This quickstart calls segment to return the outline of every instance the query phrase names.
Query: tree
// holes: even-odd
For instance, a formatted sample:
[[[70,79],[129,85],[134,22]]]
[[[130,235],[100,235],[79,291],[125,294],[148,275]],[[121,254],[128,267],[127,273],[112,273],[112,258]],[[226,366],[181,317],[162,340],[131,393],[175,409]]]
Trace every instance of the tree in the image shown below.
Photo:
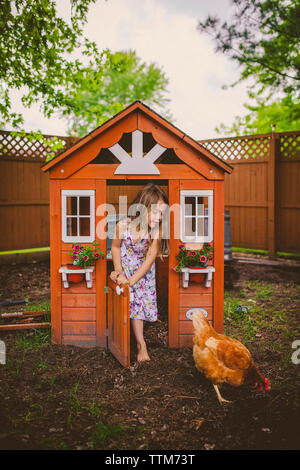
[[[139,58],[134,51],[118,51],[114,53],[105,51],[100,69],[96,66],[90,66],[78,72],[75,77],[76,86],[73,85],[67,89],[68,103],[62,111],[62,115],[67,117],[69,124],[69,132],[74,135],[84,135],[101,124],[135,100],[141,100],[150,106],[156,108],[165,118],[170,118],[170,114],[165,108],[169,100],[166,96],[166,88],[168,84],[168,80],[164,72],[154,63],[148,65]]]
[[[59,113],[71,120],[71,130],[84,133],[118,112],[132,100],[141,99],[150,105],[155,103],[161,110],[167,102],[164,93],[168,80],[156,64],[147,65],[137,58],[134,52],[126,53],[120,52],[113,54],[110,50],[99,51],[96,44],[84,37],[82,28],[86,24],[89,7],[97,0],[70,0],[71,12],[67,21],[58,15],[56,0],[1,0],[0,14],[0,128],[4,128],[8,123],[16,130],[15,135],[25,137],[23,115],[14,111],[11,96],[12,90],[22,89],[22,103],[29,108],[35,102],[39,103],[42,113],[49,118],[55,113]],[[41,132],[34,132],[25,135],[27,140],[40,140],[55,151],[62,146],[61,141],[44,139]],[[51,152],[47,155],[53,157],[55,153]]]
[[[222,25],[219,18],[209,16],[205,22],[200,22],[197,29],[201,32],[205,32],[211,35],[216,46],[216,51],[227,54],[231,59],[239,64],[241,68],[241,76],[231,87],[247,79],[252,79],[252,83],[248,88],[249,97],[256,100],[256,106],[245,105],[249,110],[259,112],[261,118],[267,110],[267,106],[273,104],[272,110],[279,106],[284,109],[288,101],[295,107],[299,106],[300,72],[300,57],[299,53],[300,39],[300,0],[231,0],[236,9],[230,24],[226,21]],[[253,115],[244,119],[244,124],[252,122],[260,122]],[[289,119],[289,113],[285,114]]]
[[[216,130],[219,134],[226,135],[241,135],[263,133],[269,133],[275,124],[275,132],[295,131],[300,129],[300,110],[299,103],[295,103],[290,96],[287,96],[280,101],[266,105],[264,101],[260,101],[255,105],[243,105],[251,112],[243,117],[236,117],[234,122],[230,127],[223,124],[216,128]]]
[[[21,129],[24,122],[22,115],[14,112],[10,97],[10,90],[23,88],[22,103],[29,108],[33,102],[41,102],[41,110],[46,117],[50,117],[55,110],[66,104],[65,87],[72,83],[74,74],[79,72],[84,66],[80,60],[72,58],[74,54],[80,52],[92,63],[100,63],[101,56],[95,44],[82,36],[82,28],[86,21],[89,6],[97,0],[71,0],[71,16],[69,24],[58,16],[55,0],[2,0],[0,12],[0,81],[1,85],[0,102],[0,126],[2,127],[9,122],[15,129]]]

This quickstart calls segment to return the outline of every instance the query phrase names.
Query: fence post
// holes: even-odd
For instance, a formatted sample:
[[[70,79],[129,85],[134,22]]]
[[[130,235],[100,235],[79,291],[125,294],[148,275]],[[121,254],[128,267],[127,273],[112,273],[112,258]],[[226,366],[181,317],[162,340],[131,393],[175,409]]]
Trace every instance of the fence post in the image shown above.
[[[268,252],[269,258],[275,258],[277,250],[277,242],[276,238],[277,232],[277,221],[278,217],[277,204],[277,196],[278,186],[277,177],[278,165],[280,154],[280,135],[272,132],[270,143],[270,148],[268,166],[268,241],[267,239],[268,247]]]

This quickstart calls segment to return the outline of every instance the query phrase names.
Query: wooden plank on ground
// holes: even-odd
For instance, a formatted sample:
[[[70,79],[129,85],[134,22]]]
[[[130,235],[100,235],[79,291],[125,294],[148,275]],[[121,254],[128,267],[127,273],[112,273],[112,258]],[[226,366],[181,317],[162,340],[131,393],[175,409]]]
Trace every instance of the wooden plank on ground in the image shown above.
[[[47,327],[51,325],[49,322],[44,322],[42,323],[31,323],[23,324],[25,323],[19,324],[14,324],[4,325],[0,325],[0,331],[18,330],[29,329],[35,329]]]

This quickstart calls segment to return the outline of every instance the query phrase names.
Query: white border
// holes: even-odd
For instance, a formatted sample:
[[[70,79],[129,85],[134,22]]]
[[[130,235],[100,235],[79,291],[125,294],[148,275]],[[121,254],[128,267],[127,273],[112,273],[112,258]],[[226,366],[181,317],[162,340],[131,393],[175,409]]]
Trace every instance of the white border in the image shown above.
[[[62,241],[67,243],[72,242],[72,243],[77,242],[93,242],[95,239],[95,190],[61,190],[62,218]],[[66,216],[67,218],[66,209],[66,196],[90,196],[90,236],[68,236],[66,233]]]
[[[205,243],[213,241],[213,190],[181,190],[180,193],[180,241],[187,243]],[[183,236],[184,230],[183,231],[184,211],[184,196],[197,196],[208,197],[208,236]]]

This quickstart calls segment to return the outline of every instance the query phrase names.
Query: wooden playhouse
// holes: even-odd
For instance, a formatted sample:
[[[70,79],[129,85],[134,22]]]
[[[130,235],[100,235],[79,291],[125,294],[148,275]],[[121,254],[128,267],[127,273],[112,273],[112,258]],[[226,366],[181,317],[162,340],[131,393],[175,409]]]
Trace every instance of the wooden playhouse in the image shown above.
[[[130,331],[129,308],[130,289],[126,286],[120,287],[111,281],[109,274],[113,268],[109,247],[109,240],[103,233],[107,226],[126,214],[127,209],[137,193],[149,180],[160,186],[168,194],[170,211],[170,229],[169,252],[164,255],[164,259],[157,258],[156,265],[158,295],[168,296],[168,343],[171,348],[192,346],[193,326],[185,314],[194,307],[203,308],[218,333],[223,331],[224,238],[224,174],[232,171],[231,167],[142,103],[137,101],[64,151],[43,167],[43,171],[49,171],[50,189],[50,245],[52,341],[61,344],[68,344],[86,347],[108,347],[123,365],[128,366],[130,362]],[[202,242],[213,242],[214,258],[204,270],[204,283],[193,283],[193,273],[188,269],[180,275],[172,269],[177,263],[176,257],[180,243],[195,250]],[[69,272],[66,265],[72,262],[68,253],[74,243],[88,244],[95,241],[99,243],[98,248],[106,254],[105,260],[98,260],[95,266],[84,271],[84,281],[78,284],[68,282]],[[110,210],[105,211],[106,204],[110,204]],[[202,213],[198,213],[198,205],[203,209]],[[116,215],[110,213],[112,207]]]

